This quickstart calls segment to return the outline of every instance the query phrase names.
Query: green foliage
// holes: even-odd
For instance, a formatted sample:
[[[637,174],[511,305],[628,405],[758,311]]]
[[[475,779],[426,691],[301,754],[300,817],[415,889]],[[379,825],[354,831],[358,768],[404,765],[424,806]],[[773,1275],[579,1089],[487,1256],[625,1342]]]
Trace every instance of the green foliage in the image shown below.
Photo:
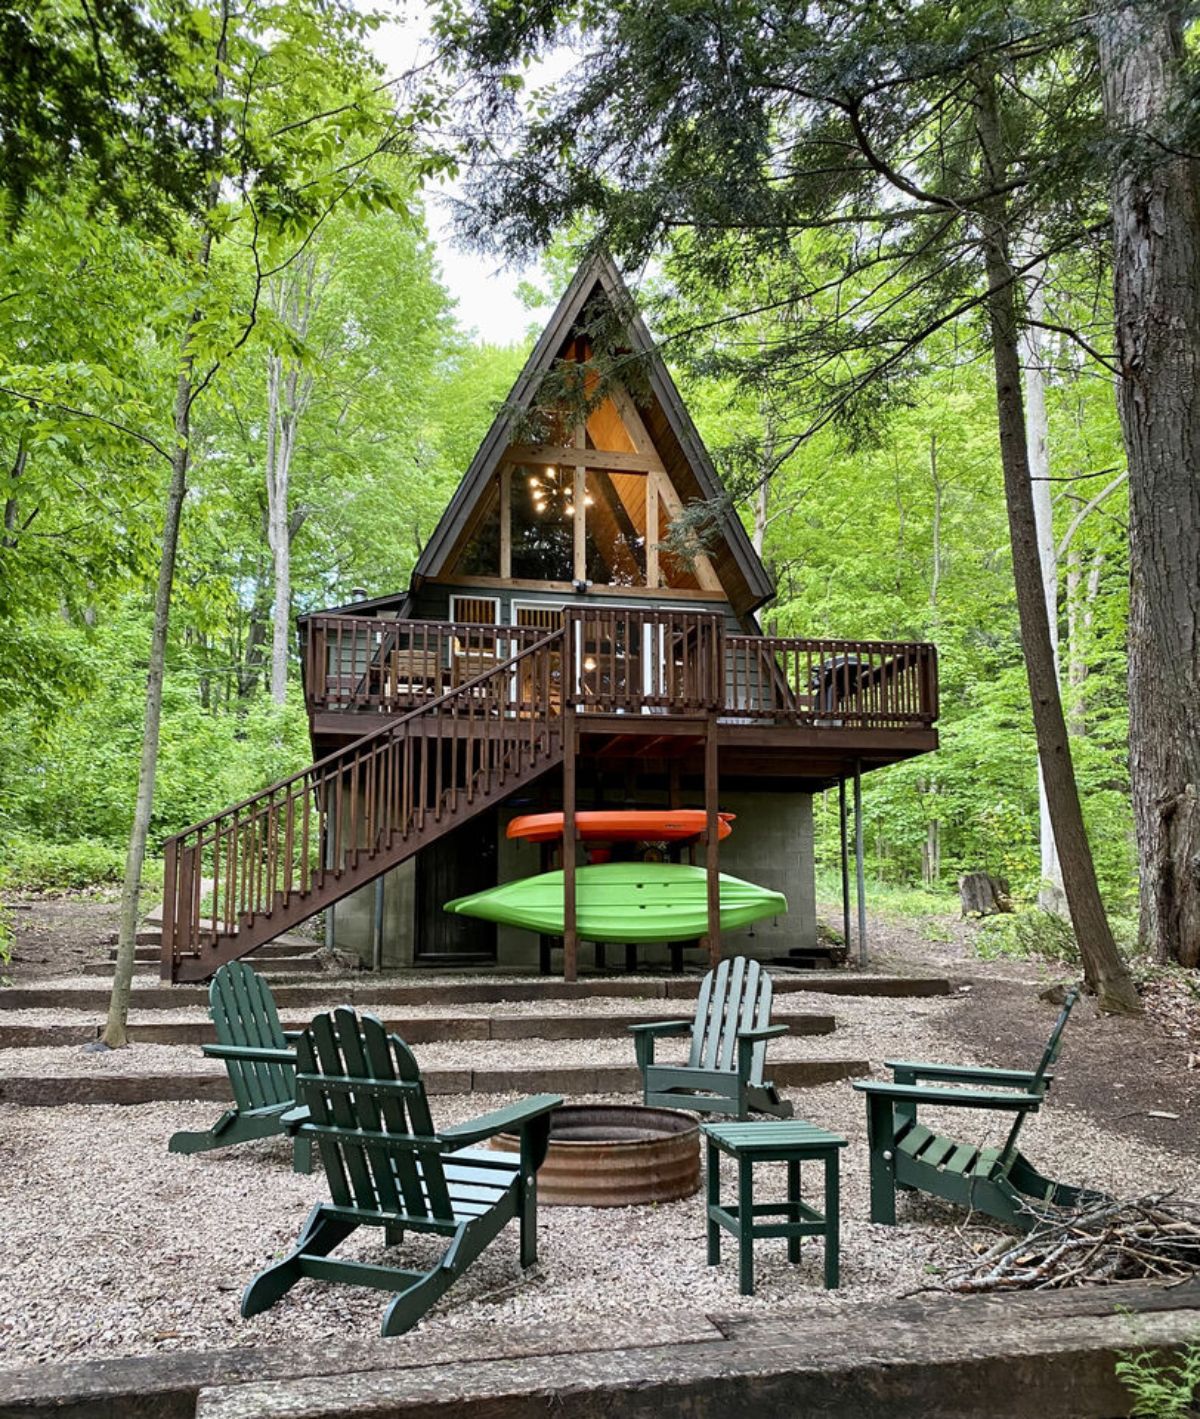
[[[119,845],[87,837],[81,837],[61,842],[52,842],[24,833],[0,835],[0,889],[11,892],[50,892],[74,890],[119,883],[124,871],[125,853]]]
[[[1164,1358],[1158,1353],[1144,1350],[1121,1355],[1116,1362],[1116,1375],[1129,1393],[1133,1401],[1128,1413],[1136,1419],[1193,1419],[1200,1411],[1200,1342],[1185,1346],[1174,1358]]]
[[[976,952],[983,959],[988,960],[1003,956],[1038,960],[1055,966],[1077,966],[1081,959],[1078,944],[1070,924],[1059,915],[1037,908],[987,918],[982,924],[976,939]]]

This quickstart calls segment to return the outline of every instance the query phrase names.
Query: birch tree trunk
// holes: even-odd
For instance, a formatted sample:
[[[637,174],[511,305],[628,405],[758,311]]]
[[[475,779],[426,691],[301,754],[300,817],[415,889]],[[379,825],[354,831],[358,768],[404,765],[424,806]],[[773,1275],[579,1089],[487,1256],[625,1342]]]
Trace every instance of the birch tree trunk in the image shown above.
[[[1057,677],[1044,592],[1026,438],[1014,288],[1015,275],[1008,246],[1006,210],[1002,198],[996,198],[981,215],[982,241],[988,289],[987,306],[997,395],[999,434],[1018,612],[1037,744],[1073,929],[1081,951],[1086,979],[1104,1010],[1131,1013],[1141,1008],[1138,995],[1117,948],[1103,907],[1081,809]],[[977,78],[976,120],[985,166],[992,189],[1002,192],[1006,168],[994,77],[985,73]]]
[[[270,695],[275,704],[282,705],[286,700],[290,614],[290,541],[287,531],[289,498],[290,442],[288,430],[281,419],[280,405],[283,392],[283,359],[272,351],[267,360],[268,415],[266,445],[267,528],[268,544],[272,554],[273,597],[272,606],[272,639],[270,673]]]
[[[155,595],[153,624],[148,663],[142,745],[133,819],[122,886],[117,951],[107,1021],[100,1043],[110,1049],[128,1045],[127,1020],[131,992],[143,869],[154,798],[171,602],[181,517],[186,490],[190,453],[190,420],[193,386],[193,358],[189,351],[191,333],[201,313],[193,311],[183,339],[181,369],[178,377],[173,420],[174,438],[164,516],[161,557]],[[211,235],[206,232],[201,245],[201,267],[207,267],[211,249]]]
[[[1112,186],[1116,347],[1121,374],[1118,396],[1130,482],[1130,579],[1129,682],[1131,777],[1138,851],[1141,939],[1158,960],[1200,965],[1200,600],[1200,176],[1196,160],[1174,151],[1165,125],[1188,96],[1183,40],[1184,6],[1177,0],[1107,0],[1096,19],[1105,111],[1111,126],[1123,140]]]
[[[291,467],[299,425],[313,392],[313,376],[303,374],[294,356],[285,363],[284,355],[272,350],[267,359],[268,420],[266,446],[267,532],[273,563],[272,636],[270,691],[274,703],[282,705],[286,697],[291,628],[290,547],[295,523],[290,510]],[[271,300],[276,314],[302,343],[307,337],[319,294],[317,278],[318,253],[315,247],[303,260],[294,263],[272,286]]]
[[[1043,345],[1042,332],[1031,324],[1022,330],[1020,345],[1024,368],[1025,423],[1029,470],[1044,599],[1056,677],[1060,685],[1058,637],[1058,568],[1049,477],[1048,423],[1042,365]],[[1052,824],[1040,754],[1038,772],[1040,875],[1039,904],[1043,909],[1062,915],[1066,907],[1060,862]],[[1044,267],[1032,273],[1028,303],[1031,320],[1041,321],[1045,314]]]
[[[133,817],[123,879],[114,977],[106,1024],[98,1046],[116,1049],[128,1045],[127,1022],[134,966],[141,886],[155,790],[169,624],[180,527],[190,460],[191,413],[196,391],[194,333],[203,313],[198,304],[191,311],[180,342],[180,363],[173,413],[173,439],[162,535],[162,549],[155,594],[153,627],[149,652],[142,746]],[[214,123],[208,158],[212,174],[205,194],[203,226],[197,249],[197,268],[203,278],[212,258],[213,232],[206,219],[215,211],[220,197],[219,166],[223,149],[223,127],[219,118]],[[222,0],[220,36],[214,53],[214,102],[217,107],[224,95],[225,36],[229,13],[229,0]]]

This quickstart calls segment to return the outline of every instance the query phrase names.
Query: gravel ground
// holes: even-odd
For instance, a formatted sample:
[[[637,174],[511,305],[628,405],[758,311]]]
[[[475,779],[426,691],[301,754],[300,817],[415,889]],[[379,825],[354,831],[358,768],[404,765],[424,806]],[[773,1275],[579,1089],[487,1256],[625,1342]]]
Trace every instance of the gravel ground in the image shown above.
[[[905,1000],[836,997],[836,1029],[833,1035],[782,1037],[769,1045],[768,1060],[863,1058],[876,1062],[884,1055],[898,1057],[929,1049],[939,1019],[955,1004],[953,997]],[[633,1064],[632,1040],[625,1034],[598,1040],[453,1041],[413,1045],[414,1052],[422,1068],[489,1068],[578,1065]],[[196,1072],[206,1074],[223,1072],[221,1063],[203,1058],[199,1046],[136,1044],[122,1051],[91,1053],[78,1046],[6,1049],[0,1057],[7,1075],[38,1076],[101,1072],[124,1074]],[[655,1056],[667,1064],[685,1059],[688,1045],[685,1037],[659,1040]]]
[[[290,1172],[288,1147],[281,1139],[188,1158],[166,1154],[165,1141],[173,1129],[207,1127],[213,1105],[163,1104],[132,1107],[0,1108],[0,1175],[6,1230],[0,1277],[6,1304],[0,1319],[0,1366],[161,1351],[323,1341],[376,1333],[387,1298],[379,1293],[304,1281],[267,1314],[244,1322],[237,1313],[241,1290],[258,1269],[289,1248],[311,1204],[325,1195],[324,1176],[300,1177]],[[804,1091],[799,1112],[849,1138],[843,1157],[842,1288],[831,1294],[821,1289],[821,1244],[805,1242],[800,1267],[789,1267],[783,1242],[757,1243],[755,1297],[737,1294],[736,1249],[727,1243],[721,1268],[706,1267],[702,1195],[666,1205],[613,1210],[543,1208],[539,1216],[541,1267],[527,1279],[518,1271],[516,1226],[511,1226],[434,1309],[407,1344],[426,1345],[451,1336],[569,1316],[583,1328],[679,1311],[764,1312],[803,1305],[815,1319],[833,1318],[855,1304],[896,1297],[929,1284],[985,1232],[986,1223],[964,1228],[964,1214],[926,1199],[901,1198],[898,1228],[869,1225],[863,1101],[845,1084]],[[1128,1194],[1189,1184],[1196,1158],[1163,1149],[1128,1149],[1073,1109],[1052,1107],[1028,1124],[1023,1140],[1029,1154],[1065,1178]],[[470,1096],[435,1099],[437,1121],[452,1123],[510,1102],[510,1098]],[[384,1260],[377,1235],[365,1229],[345,1245],[345,1253]],[[409,1235],[401,1248],[406,1261],[434,1260],[438,1244]],[[760,1198],[783,1186],[782,1168],[758,1169]]]

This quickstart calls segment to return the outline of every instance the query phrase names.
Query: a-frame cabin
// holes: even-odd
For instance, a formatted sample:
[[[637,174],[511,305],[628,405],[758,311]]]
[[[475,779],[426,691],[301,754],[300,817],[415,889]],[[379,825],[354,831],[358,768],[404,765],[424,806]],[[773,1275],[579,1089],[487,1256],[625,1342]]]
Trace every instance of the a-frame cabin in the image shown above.
[[[735,833],[718,847],[714,830],[697,848],[710,872],[710,936],[695,945],[707,958],[732,950],[769,958],[815,942],[811,795],[865,771],[937,748],[937,659],[932,645],[767,637],[754,616],[774,590],[615,266],[596,256],[576,274],[417,563],[408,589],[301,618],[302,668],[316,762],[308,769],[169,841],[162,973],[173,980],[198,980],[324,908],[330,941],[382,967],[547,964],[552,945],[563,944],[565,973],[592,963],[592,947],[574,940],[571,850],[564,855],[568,899],[562,943],[442,912],[445,900],[545,869],[546,851],[507,840],[504,827],[516,813],[561,807],[569,817],[585,807],[692,806],[737,813]],[[714,889],[719,868],[787,894],[788,916],[719,936]],[[546,389],[573,385],[577,397],[547,411]],[[668,960],[668,947],[639,947],[641,961],[654,965]],[[615,328],[632,375],[611,359]],[[700,535],[682,513],[703,503]],[[603,328],[607,359],[594,355],[593,333]],[[536,417],[544,442],[526,442]]]

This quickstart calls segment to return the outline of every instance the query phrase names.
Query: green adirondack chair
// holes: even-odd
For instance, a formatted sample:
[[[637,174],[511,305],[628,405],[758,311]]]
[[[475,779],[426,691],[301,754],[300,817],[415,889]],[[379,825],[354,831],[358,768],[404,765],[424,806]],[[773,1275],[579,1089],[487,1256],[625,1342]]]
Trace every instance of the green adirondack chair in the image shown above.
[[[1039,1109],[1052,1082],[1051,1068],[1059,1053],[1063,1031],[1080,992],[1070,990],[1038,1066],[1032,1071],[888,1061],[895,1082],[860,1081],[853,1086],[867,1095],[871,1221],[894,1225],[896,1188],[919,1190],[980,1212],[1024,1231],[1031,1230],[1048,1207],[1073,1207],[1099,1194],[1050,1180],[1038,1172],[1016,1148],[1024,1118]],[[930,1130],[917,1120],[917,1108],[921,1105],[1010,1112],[1017,1114],[1002,1147],[982,1148]],[[944,1084],[992,1086],[983,1088],[945,1088]]]
[[[316,1017],[297,1041],[297,1086],[300,1105],[290,1125],[317,1145],[333,1200],[313,1207],[290,1254],[257,1274],[243,1293],[242,1315],[248,1317],[267,1309],[303,1277],[368,1286],[397,1293],[385,1313],[380,1333],[393,1336],[411,1328],[515,1216],[520,1220],[520,1257],[523,1268],[536,1263],[536,1174],[547,1152],[551,1112],[563,1102],[559,1095],[540,1095],[468,1122],[435,1132],[419,1068],[408,1046],[374,1017],[344,1007]],[[450,1238],[441,1258],[427,1271],[330,1257],[330,1253],[361,1225],[383,1227],[387,1246],[400,1242],[406,1229]],[[519,1133],[520,1154],[471,1147],[503,1131]]]
[[[637,1063],[643,1077],[644,1104],[662,1106],[748,1118],[752,1111],[789,1119],[793,1114],[793,1105],[780,1097],[774,1085],[763,1078],[767,1041],[786,1033],[787,1026],[769,1024],[773,989],[771,978],[756,961],[743,956],[724,960],[703,978],[693,1020],[633,1024]],[[691,1034],[691,1046],[686,1066],[656,1064],[653,1057],[657,1037]]]
[[[235,1101],[206,1132],[176,1132],[167,1144],[170,1152],[191,1154],[284,1133],[283,1116],[296,1107],[294,1041],[300,1033],[283,1031],[272,993],[263,978],[244,962],[236,961],[220,967],[210,983],[209,1007],[218,1043],[202,1045],[204,1055],[224,1060]],[[293,1166],[297,1173],[311,1173],[311,1141],[298,1136],[294,1139]]]

